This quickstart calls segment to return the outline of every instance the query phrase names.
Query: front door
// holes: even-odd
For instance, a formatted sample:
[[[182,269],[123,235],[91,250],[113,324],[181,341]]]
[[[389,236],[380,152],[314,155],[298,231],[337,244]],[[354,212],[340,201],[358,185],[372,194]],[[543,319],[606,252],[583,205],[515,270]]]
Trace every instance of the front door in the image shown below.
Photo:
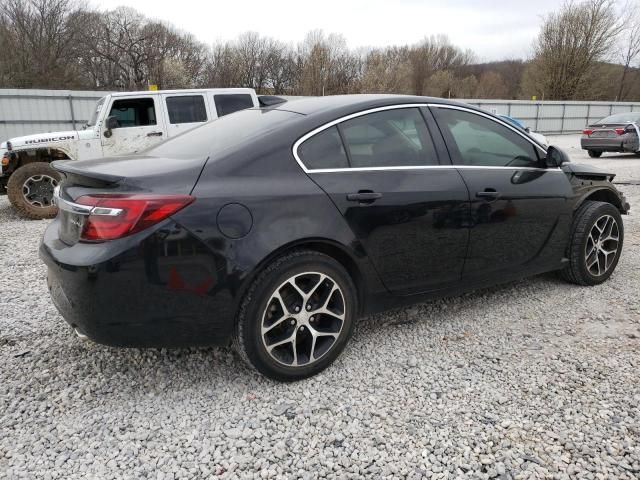
[[[117,127],[108,131],[104,121],[101,127],[101,142],[104,156],[114,156],[135,153],[150,147],[160,142],[166,138],[159,111],[157,96],[148,96],[146,97],[117,97],[113,99],[107,117],[112,116],[117,119]]]
[[[407,294],[427,291],[447,283],[460,281],[468,239],[468,230],[465,223],[468,217],[468,192],[457,170],[440,166],[433,141],[419,108],[404,107],[363,114],[321,131],[302,143],[298,149],[298,154],[312,179],[329,195],[348,223],[369,257],[385,285],[392,293]]]
[[[469,252],[463,276],[482,276],[502,271],[519,271],[528,266],[559,266],[562,259],[571,213],[570,198],[572,194],[570,184],[564,172],[557,168],[547,168],[544,159],[545,152],[532,141],[489,116],[481,113],[443,105],[430,107],[444,136],[453,162],[465,181],[471,198],[471,223]]]

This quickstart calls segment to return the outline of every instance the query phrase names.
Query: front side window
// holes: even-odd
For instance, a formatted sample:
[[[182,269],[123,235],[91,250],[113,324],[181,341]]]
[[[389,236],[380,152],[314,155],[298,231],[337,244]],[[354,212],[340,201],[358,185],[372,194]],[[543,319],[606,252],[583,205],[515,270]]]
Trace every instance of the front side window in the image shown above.
[[[434,108],[434,113],[440,127],[448,140],[449,145],[453,150],[452,155],[455,163],[473,166],[489,166],[540,167],[540,162],[535,147],[528,141],[510,129],[488,118],[468,112],[449,108]]]
[[[221,94],[214,96],[214,101],[216,108],[217,114],[219,117],[241,110],[253,107],[253,100],[250,94]]]
[[[337,127],[333,126],[313,136],[301,144],[298,150],[298,155],[307,169],[321,169],[348,168],[348,161]]]
[[[134,99],[120,99],[113,102],[109,116],[113,116],[117,118],[119,128],[135,127],[142,126],[157,125],[153,98],[136,98]]]
[[[193,95],[191,96],[184,96],[166,97],[166,104],[170,123],[175,124],[205,122],[207,121],[207,116],[204,98],[202,95]]]
[[[339,124],[340,131],[345,144],[351,168],[364,168],[437,165],[438,163],[434,146],[421,113],[417,108],[400,108],[372,113],[357,117]]]

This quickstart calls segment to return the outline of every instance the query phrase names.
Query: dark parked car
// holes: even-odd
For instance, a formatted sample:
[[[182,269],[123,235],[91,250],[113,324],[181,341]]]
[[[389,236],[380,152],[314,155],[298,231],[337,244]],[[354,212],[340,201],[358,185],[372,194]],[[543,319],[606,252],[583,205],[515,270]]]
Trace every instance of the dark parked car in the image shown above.
[[[620,113],[609,116],[589,126],[583,130],[581,140],[581,148],[588,151],[589,156],[593,158],[599,158],[603,152],[623,152],[640,153],[639,136],[640,112],[629,112],[625,113]]]
[[[623,245],[622,216],[630,207],[611,182],[613,174],[567,162],[564,152],[551,147],[547,150],[517,128],[492,115],[463,104],[423,97],[365,95],[310,98],[234,113],[165,142],[138,155],[119,158],[54,163],[65,178],[56,194],[60,212],[45,232],[39,253],[48,266],[48,281],[53,300],[64,317],[79,334],[108,345],[137,347],[188,346],[234,343],[241,356],[262,373],[278,380],[295,380],[318,373],[337,358],[350,337],[357,316],[557,269],[566,280],[582,285],[597,285],[613,274]]]

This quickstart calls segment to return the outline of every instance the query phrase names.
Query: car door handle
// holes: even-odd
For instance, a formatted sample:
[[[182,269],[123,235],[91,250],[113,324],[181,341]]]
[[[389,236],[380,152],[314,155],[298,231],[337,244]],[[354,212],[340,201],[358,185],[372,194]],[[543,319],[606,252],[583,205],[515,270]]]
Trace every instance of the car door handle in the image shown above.
[[[360,191],[356,193],[347,194],[347,200],[349,201],[358,202],[362,204],[370,204],[383,197],[382,193],[375,192],[369,191]]]
[[[147,134],[148,137],[157,136],[161,136],[164,134],[161,132],[151,132]]]
[[[490,188],[488,188],[483,191],[480,191],[476,193],[476,197],[481,198],[494,199],[494,200],[499,198],[501,194],[494,189]]]

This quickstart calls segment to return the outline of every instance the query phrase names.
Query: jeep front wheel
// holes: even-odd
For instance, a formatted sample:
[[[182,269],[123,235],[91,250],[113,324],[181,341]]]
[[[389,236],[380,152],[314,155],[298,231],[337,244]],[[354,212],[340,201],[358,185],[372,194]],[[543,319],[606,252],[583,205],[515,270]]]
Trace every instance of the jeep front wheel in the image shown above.
[[[56,171],[47,162],[33,162],[18,168],[10,177],[7,186],[7,194],[12,205],[23,215],[32,219],[38,219],[53,218],[57,213],[57,209],[53,202],[53,192],[61,178],[60,174]]]

